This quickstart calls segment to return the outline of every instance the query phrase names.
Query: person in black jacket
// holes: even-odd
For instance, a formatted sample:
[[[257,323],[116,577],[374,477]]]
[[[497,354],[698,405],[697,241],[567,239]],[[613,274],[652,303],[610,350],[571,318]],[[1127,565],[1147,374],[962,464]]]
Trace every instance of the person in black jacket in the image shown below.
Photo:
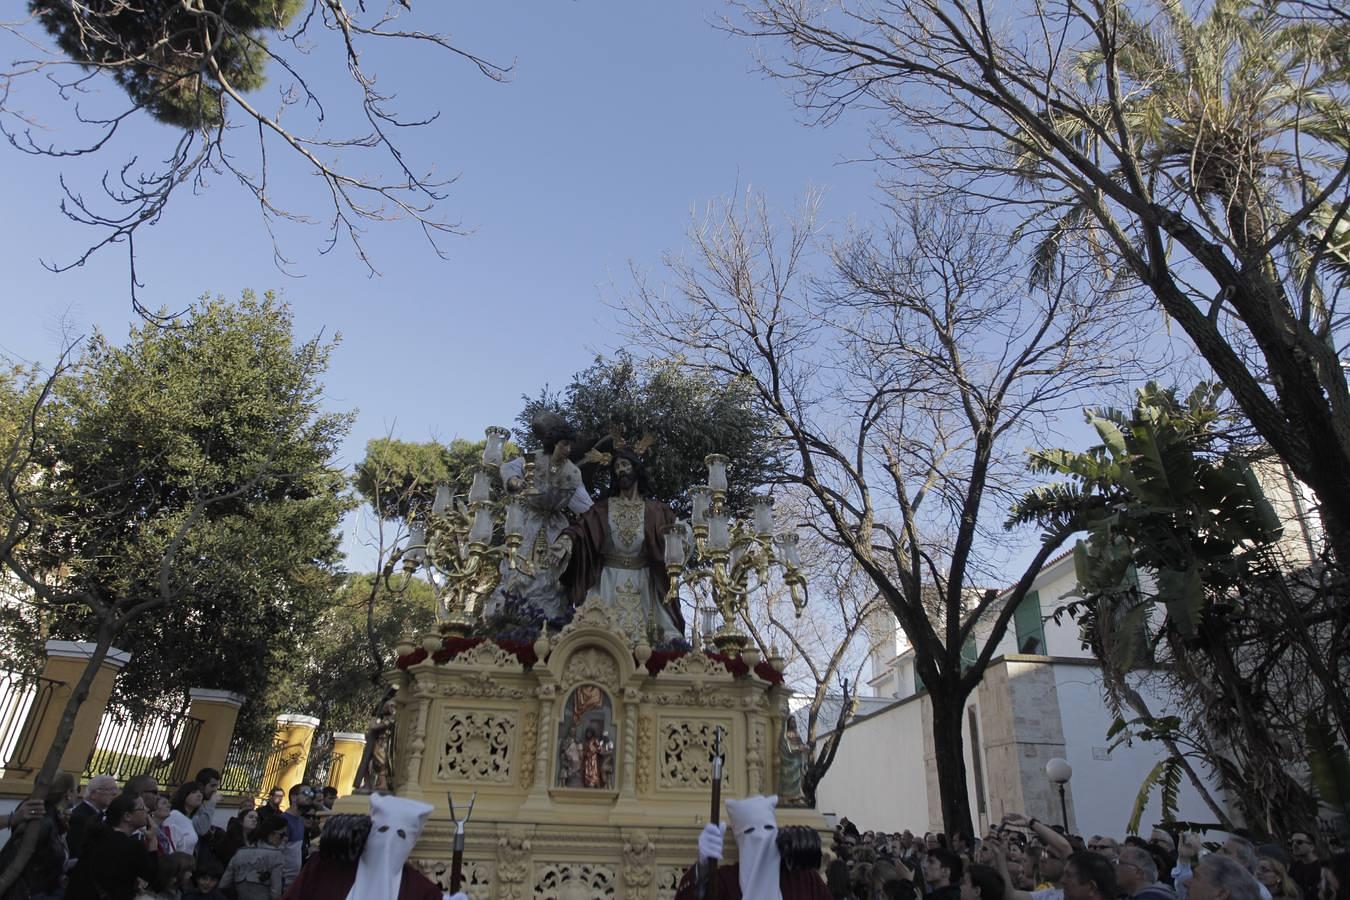
[[[71,858],[78,858],[83,848],[85,839],[91,827],[104,821],[105,811],[118,795],[119,789],[116,779],[110,775],[96,775],[86,783],[84,799],[71,811],[69,818],[69,827],[66,838],[68,848]]]
[[[87,836],[82,854],[71,873],[66,893],[66,900],[134,900],[138,878],[150,883],[157,879],[158,849],[154,829],[147,828],[148,815],[144,801],[140,796],[120,796],[107,807],[104,825],[92,829]],[[133,833],[145,828],[145,838],[137,838]]]

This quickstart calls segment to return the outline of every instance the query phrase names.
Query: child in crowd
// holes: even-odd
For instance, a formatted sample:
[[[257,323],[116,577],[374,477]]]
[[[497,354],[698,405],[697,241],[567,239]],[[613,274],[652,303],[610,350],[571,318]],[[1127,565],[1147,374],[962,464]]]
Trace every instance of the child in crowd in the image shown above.
[[[200,863],[193,874],[193,887],[183,893],[182,900],[228,900],[227,896],[217,887],[224,872],[219,865],[212,861]]]

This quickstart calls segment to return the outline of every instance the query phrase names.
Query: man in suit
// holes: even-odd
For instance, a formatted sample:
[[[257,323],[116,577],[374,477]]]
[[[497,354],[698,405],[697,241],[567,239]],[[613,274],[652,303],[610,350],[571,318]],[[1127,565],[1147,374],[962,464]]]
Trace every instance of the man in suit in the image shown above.
[[[116,779],[110,775],[96,775],[89,780],[85,788],[83,799],[70,814],[68,830],[66,836],[69,854],[72,859],[78,859],[91,826],[103,822],[106,809],[119,794],[119,789]]]

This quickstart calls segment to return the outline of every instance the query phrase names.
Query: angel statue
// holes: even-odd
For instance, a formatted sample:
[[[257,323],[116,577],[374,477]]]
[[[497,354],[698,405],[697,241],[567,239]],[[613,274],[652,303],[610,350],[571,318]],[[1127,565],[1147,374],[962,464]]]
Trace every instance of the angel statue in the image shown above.
[[[542,447],[528,460],[523,456],[504,462],[499,471],[507,493],[519,497],[525,509],[520,550],[515,560],[503,559],[500,567],[501,581],[486,604],[485,613],[490,616],[501,610],[508,600],[537,607],[549,618],[557,617],[570,607],[565,601],[558,581],[562,568],[551,547],[569,523],[567,511],[577,514],[585,513],[592,504],[583,482],[581,471],[570,458],[575,438],[575,431],[561,415],[545,410],[533,416],[530,428]]]

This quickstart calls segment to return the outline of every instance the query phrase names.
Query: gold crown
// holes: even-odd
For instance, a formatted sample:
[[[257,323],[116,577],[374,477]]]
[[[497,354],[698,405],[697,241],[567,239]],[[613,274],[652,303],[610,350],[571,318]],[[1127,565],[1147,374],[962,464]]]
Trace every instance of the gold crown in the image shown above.
[[[582,463],[597,463],[604,466],[609,466],[613,458],[613,453],[597,449],[604,444],[615,450],[631,449],[633,453],[642,458],[655,442],[655,436],[650,432],[645,432],[638,441],[630,446],[625,438],[616,430],[612,430],[609,435],[603,438],[584,455]]]

